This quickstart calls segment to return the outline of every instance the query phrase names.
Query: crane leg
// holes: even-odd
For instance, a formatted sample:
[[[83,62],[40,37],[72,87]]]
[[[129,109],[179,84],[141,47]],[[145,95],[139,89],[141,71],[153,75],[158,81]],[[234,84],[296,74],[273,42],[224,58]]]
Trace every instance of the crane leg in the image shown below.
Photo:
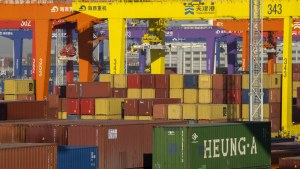
[[[35,29],[36,49],[36,63],[35,61],[36,69],[36,99],[39,100],[43,100],[43,99],[48,97],[49,80],[50,76],[50,55],[51,45],[52,25],[52,21],[48,20],[36,20],[35,23]]]
[[[93,37],[93,29],[91,21],[87,20],[89,21],[78,21],[77,24],[78,33],[78,37],[79,59],[79,74],[80,78],[79,81],[82,82],[91,82],[92,80],[92,60],[93,48],[93,44],[87,42],[91,42]]]
[[[214,72],[214,62],[215,46],[215,39],[213,36],[212,38],[208,38],[206,39],[207,53],[207,64],[206,62],[207,69],[206,73],[209,74],[213,74]]]
[[[248,71],[249,69],[249,31],[244,31],[242,35],[242,50],[243,48],[242,53],[242,71]]]
[[[284,131],[286,130],[293,125],[292,122],[292,18],[290,17],[285,17],[284,20],[284,34],[283,45],[284,43],[283,50],[283,58],[282,89],[282,111],[281,118],[282,118],[281,122],[281,126]]]
[[[125,39],[125,27],[126,23],[124,19],[108,19],[109,33],[109,43],[110,65],[110,74],[124,74],[124,65]]]
[[[15,39],[14,40],[14,65],[15,63],[14,70],[14,74],[15,78],[19,79],[20,77],[21,79],[22,73],[22,59],[23,43],[23,39],[19,38]]]
[[[35,36],[36,38],[35,31],[36,33],[35,29],[32,29],[32,59],[31,59],[32,61],[31,66],[32,64],[31,75],[32,80],[36,80],[36,65],[35,67],[36,61],[36,40]]]

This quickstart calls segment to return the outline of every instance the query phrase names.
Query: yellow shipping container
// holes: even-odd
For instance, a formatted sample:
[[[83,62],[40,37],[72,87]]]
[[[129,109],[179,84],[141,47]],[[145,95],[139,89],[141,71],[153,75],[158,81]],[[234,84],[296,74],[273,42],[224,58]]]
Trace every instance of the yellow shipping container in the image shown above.
[[[298,81],[294,81],[292,82],[293,90],[297,90],[298,87],[300,87],[300,82]]]
[[[122,115],[121,114],[119,115],[96,115],[95,114],[94,119],[101,120],[118,120],[122,119]]]
[[[233,120],[233,121],[237,120],[241,120],[240,108],[241,108],[239,104],[228,104],[227,107],[227,119],[229,120]]]
[[[124,116],[124,120],[138,120],[140,118],[137,116]]]
[[[4,100],[9,101],[17,100],[17,95],[11,95],[5,94],[4,96]]]
[[[67,112],[58,112],[58,119],[67,119]]]
[[[292,97],[294,98],[297,98],[297,90],[293,90],[293,91],[292,95],[293,93]]]
[[[133,99],[138,98],[142,98],[142,89],[130,89],[132,88],[129,89],[128,87],[127,92],[127,98],[132,98]]]
[[[111,74],[100,74],[99,81],[100,82],[110,82],[110,87],[113,88],[114,86],[113,80],[114,80],[113,76],[115,75]]]
[[[270,80],[270,78],[268,74],[266,73],[264,73],[263,76],[263,88],[264,88],[268,89],[270,86],[269,78]]]
[[[198,97],[199,103],[212,103],[212,90],[210,89],[199,89],[198,95],[199,95]]]
[[[187,103],[198,103],[198,89],[184,89],[184,101],[182,102]]]
[[[182,104],[182,109],[183,119],[190,120],[197,120],[197,104]]]
[[[245,120],[249,120],[249,104],[242,104],[242,119]],[[263,114],[264,112],[263,116],[263,119],[269,119],[269,104],[263,104]]]
[[[25,79],[27,80],[5,80],[4,83],[4,94],[34,94],[34,90],[35,88],[33,80],[29,80]]]
[[[170,98],[180,98],[181,100],[182,103],[184,97],[183,94],[183,89],[170,89]]]
[[[151,116],[139,116],[138,119],[141,120],[152,120],[154,118]]]
[[[114,84],[114,88],[127,88],[127,75],[125,74],[116,74],[112,76],[114,77],[113,80]]]
[[[93,115],[82,115],[81,114],[80,119],[85,120],[91,120],[95,119],[95,116]]]
[[[183,75],[181,74],[170,74],[170,89],[182,89],[183,87]]]
[[[201,89],[211,89],[212,87],[212,76],[209,74],[200,74],[198,77],[198,87]]]
[[[243,74],[242,77],[242,89],[249,89],[249,82],[250,78],[249,80],[249,74]]]
[[[146,98],[144,99],[149,98],[150,99],[151,98],[155,98],[155,89],[142,89],[142,98]]]
[[[269,88],[281,88],[281,76],[283,75],[279,74],[274,74],[269,76],[269,80],[270,84],[269,82]]]
[[[122,113],[122,109],[121,105],[123,101],[124,103],[124,99],[114,98],[97,98],[99,99],[95,99],[95,114],[98,115],[118,115]]]
[[[179,120],[183,118],[182,105],[180,104],[169,104],[168,107],[168,119],[179,119]]]
[[[227,119],[227,105],[225,104],[198,104],[198,119],[209,120],[222,120]]]
[[[274,72],[277,73],[282,73],[282,63],[276,63],[274,66]]]

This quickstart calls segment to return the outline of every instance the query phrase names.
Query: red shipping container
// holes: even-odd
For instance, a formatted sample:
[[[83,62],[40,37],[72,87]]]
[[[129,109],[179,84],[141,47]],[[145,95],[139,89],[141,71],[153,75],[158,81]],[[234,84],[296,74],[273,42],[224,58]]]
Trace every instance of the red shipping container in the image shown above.
[[[105,97],[103,98],[111,97],[112,95],[112,91],[110,87],[110,82],[76,82],[72,83],[68,83],[67,86],[67,98],[91,98],[96,97],[100,98]]]
[[[66,102],[66,110],[68,115],[80,115],[80,99],[67,99]]]
[[[300,81],[300,73],[293,73],[292,76],[292,80],[295,81]]]
[[[212,81],[213,89],[227,89],[227,80],[225,75],[221,74],[216,74],[212,75]]]
[[[236,75],[223,75],[226,77],[227,81],[227,89],[229,90],[233,89],[231,90],[241,90],[242,88],[242,75],[238,75],[240,74]]]
[[[95,99],[93,98],[86,98],[84,99],[80,99],[80,114],[83,115],[95,115]]]
[[[225,93],[227,91],[223,90],[212,90],[212,98],[213,98],[212,100],[213,104],[226,104],[227,102],[227,97]]]
[[[165,74],[158,74],[154,75],[155,77],[155,88],[158,89],[168,89],[170,86],[170,76]]]
[[[153,118],[156,119],[168,119],[168,104],[155,104],[153,107]]]
[[[279,169],[295,169],[300,167],[300,156],[297,156],[293,157],[288,157],[280,158],[279,161]]]
[[[241,90],[227,90],[227,103],[230,104],[242,104]]]
[[[127,116],[138,116],[139,109],[138,104],[139,106],[139,100],[137,99],[125,99],[124,102],[124,115]]]
[[[25,128],[21,126],[18,124],[10,122],[6,123],[5,122],[1,122],[0,127],[0,145],[6,143],[20,143],[25,142],[25,132],[26,134]]]
[[[54,144],[31,144],[19,143],[17,144],[0,144],[0,168],[3,169],[56,169],[57,167],[57,146]]]
[[[141,99],[140,98],[138,107],[139,111],[139,116],[152,116],[153,114],[153,109],[154,99]]]
[[[292,66],[292,72],[295,73],[300,73],[300,64],[298,63],[293,63]]]
[[[49,108],[48,113],[47,119],[57,119],[58,117],[58,108]]]
[[[155,76],[151,74],[143,74],[142,76],[141,74],[142,84],[142,88],[155,88],[155,78],[154,78]]]
[[[60,104],[59,111],[62,112],[66,112],[67,111],[66,108],[67,103],[66,102],[67,99],[65,98],[60,98],[59,101],[60,99]]]
[[[127,88],[117,88],[113,89],[113,97],[116,98],[127,98]]]
[[[279,132],[281,129],[281,118],[279,117],[273,117],[275,118],[270,118],[271,126],[271,132]]]
[[[269,117],[270,119],[275,118],[280,118],[281,112],[281,103],[269,103],[269,114],[270,112]]]
[[[53,94],[55,94],[59,96],[59,98],[65,98],[66,96],[66,86],[54,86],[53,89]]]
[[[140,74],[128,74],[127,77],[127,87],[130,88],[138,88],[138,89],[142,87],[142,79]]]
[[[298,87],[297,90],[297,99],[300,99],[300,87]],[[298,102],[297,103],[298,105]]]
[[[269,89],[269,103],[280,103],[281,101],[281,89]]]
[[[59,108],[60,107],[59,96],[56,94],[51,94],[53,95],[48,95],[49,107],[50,108]]]
[[[169,89],[160,89],[156,88],[155,91],[155,98],[169,98]]]
[[[17,100],[24,101],[35,101],[35,95],[33,94],[20,94],[18,95],[17,96]]]

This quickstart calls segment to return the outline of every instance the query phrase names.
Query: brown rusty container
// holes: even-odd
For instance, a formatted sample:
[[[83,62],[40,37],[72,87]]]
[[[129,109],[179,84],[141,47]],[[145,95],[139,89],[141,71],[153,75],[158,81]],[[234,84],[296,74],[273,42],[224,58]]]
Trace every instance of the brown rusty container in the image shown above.
[[[35,95],[33,94],[19,94],[21,95],[17,95],[17,100],[24,101],[35,101]]]
[[[270,119],[275,118],[280,118],[281,110],[281,103],[269,103],[269,113],[270,113],[269,117]]]
[[[70,115],[80,115],[80,99],[67,99],[66,104],[67,104],[66,109],[67,114]]]
[[[169,89],[165,88],[166,89],[160,88],[158,89],[157,87],[155,90],[155,98],[169,98]]]
[[[263,72],[268,72],[268,63],[263,63]]]
[[[227,103],[227,99],[226,92],[225,90],[218,90],[216,89],[212,91],[212,100],[213,104],[225,104]]]
[[[166,74],[156,74],[155,77],[155,88],[158,89],[168,89],[170,86],[170,76]]]
[[[271,159],[272,169],[276,169],[279,168],[279,162],[280,158],[291,157],[300,156],[300,146],[299,142],[285,142],[283,143],[272,143],[271,146]],[[286,169],[285,167],[284,169]]]
[[[282,169],[293,169],[300,168],[300,156],[297,156],[293,157],[284,157],[279,159],[279,168]]]
[[[297,99],[300,99],[300,87],[298,87],[297,90]]]
[[[183,124],[187,122],[183,121],[160,121],[162,120],[154,121],[126,121],[112,120],[110,121],[87,121],[85,125],[74,125],[68,127],[68,145],[77,146],[98,146],[99,154],[99,169],[113,169],[136,168],[151,167],[151,161],[152,145],[152,130],[153,126],[159,125],[176,124]],[[149,163],[150,166],[146,165]]]
[[[4,94],[0,94],[0,100],[4,100]]]
[[[300,106],[298,105],[293,105],[292,108],[292,122],[298,124],[300,123]]]
[[[142,76],[141,74],[142,88],[155,88],[155,76],[151,74],[143,74]]]
[[[30,144],[21,143],[17,144],[1,144],[0,147],[0,168],[3,169],[56,169],[57,167],[57,146],[54,144]]]
[[[214,89],[227,89],[227,83],[226,76],[222,74],[216,74],[212,75],[213,90]]]
[[[47,119],[58,119],[58,112],[59,112],[58,108],[49,108],[48,110],[48,114]]]
[[[227,89],[230,90],[241,90],[242,88],[242,75],[238,75],[240,74],[236,75],[225,75],[225,77],[227,80]]]
[[[293,63],[292,66],[292,72],[295,73],[300,73],[300,64],[298,63]]]
[[[227,103],[230,104],[242,104],[242,99],[241,90],[239,89],[237,90],[227,90]]]
[[[128,74],[127,77],[127,88],[138,88],[138,89],[142,87],[142,79],[140,74]]]
[[[80,114],[83,115],[95,115],[95,99],[93,98],[83,98],[85,99],[80,99]]]
[[[294,81],[300,81],[300,73],[293,73],[292,76],[293,76],[292,79]]]
[[[138,115],[141,116],[152,116],[153,112],[153,109],[154,99],[140,99],[139,102],[138,107],[139,111]]]
[[[7,123],[3,123],[3,121],[0,125],[0,145],[4,143],[24,143],[25,141],[25,128],[17,124],[8,122]]]
[[[100,97],[111,97],[112,92],[110,87],[110,83],[108,82],[75,82],[73,83],[68,83],[67,86],[67,98],[81,98]]]
[[[31,119],[44,119],[48,118],[48,102],[44,101],[4,101],[0,102],[0,116],[3,121],[3,118],[1,117],[6,116],[7,118],[7,120],[12,120]]]
[[[163,119],[167,120],[168,118],[168,104],[155,104],[153,107],[153,118],[156,119]]]
[[[62,112],[66,112],[66,106],[67,108],[66,104],[67,106],[66,102],[67,104],[67,99],[65,98],[60,98],[59,100],[60,104],[59,111]]]
[[[281,131],[281,118],[279,117],[273,117],[275,118],[271,118],[269,119],[271,123],[271,132],[277,132]]]
[[[138,105],[139,107],[139,99],[125,99],[124,102],[124,115],[127,116],[138,116],[139,109]]]
[[[53,89],[53,94],[60,96],[58,97],[61,98],[65,98],[66,96],[66,86],[54,86]]]
[[[269,89],[269,103],[280,103],[281,101],[281,89]]]
[[[50,95],[48,97],[49,104],[49,108],[59,108],[60,107],[59,96],[60,95],[54,94]]]
[[[116,98],[127,98],[127,88],[116,88],[112,90],[113,94],[113,97]]]

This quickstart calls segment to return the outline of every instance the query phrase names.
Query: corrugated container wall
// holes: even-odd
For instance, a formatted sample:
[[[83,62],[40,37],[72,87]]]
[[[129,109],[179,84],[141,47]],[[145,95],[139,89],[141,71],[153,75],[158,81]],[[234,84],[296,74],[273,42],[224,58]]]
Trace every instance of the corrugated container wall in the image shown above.
[[[227,80],[225,76],[226,75],[220,74],[216,74],[212,75],[212,77],[213,89],[223,89],[221,90],[227,89]]]
[[[232,90],[241,90],[242,86],[242,75],[226,75],[227,83],[227,89]]]
[[[128,87],[127,92],[127,97],[133,99],[133,98],[137,99],[138,98],[142,98],[142,89],[129,89]]]
[[[67,107],[66,105],[66,110],[68,114],[69,115],[80,115],[80,99],[67,99],[66,102]]]
[[[200,74],[198,77],[198,83],[199,81],[198,86],[198,88],[203,89],[211,89],[212,87],[212,75],[208,74]]]
[[[58,161],[57,169],[98,169],[98,159],[99,161],[98,153],[98,149],[96,146],[92,147],[88,146],[60,146],[58,147],[57,158],[57,163]]]
[[[99,81],[100,82],[109,82],[110,83],[110,87],[113,88],[114,87],[114,83],[113,79],[114,81],[113,74],[100,74]]]
[[[154,89],[155,87],[155,79],[154,75],[148,74],[144,74],[142,76],[141,74],[142,86],[143,89],[147,88]]]
[[[34,94],[35,88],[34,81],[32,80],[5,80],[4,83],[4,94]]]
[[[16,124],[10,124],[2,123],[0,126],[0,145],[4,143],[24,143],[25,141],[25,128],[22,127]]]
[[[184,77],[184,88],[189,89],[187,88],[192,89],[197,89],[198,87],[198,82],[199,84],[198,79],[198,75],[189,75],[185,74]]]
[[[118,89],[113,89],[112,93],[113,91],[113,97],[116,98],[127,98],[127,89],[126,88],[122,89],[124,88],[120,89],[122,88],[116,88]]]
[[[166,169],[197,169],[201,168],[212,169],[222,169],[267,167],[270,166],[271,139],[270,123],[263,122],[251,123],[221,123],[198,125],[158,126],[160,127],[154,127],[153,144],[153,169],[157,169],[161,168]]]
[[[80,114],[83,115],[95,115],[95,99],[93,98],[86,98],[84,99],[80,99]]]
[[[179,74],[170,74],[170,88],[173,89],[182,89],[183,87],[183,75]]]
[[[170,76],[165,74],[166,75],[158,74],[156,75],[155,76],[155,88],[158,89],[166,89],[170,88]]]
[[[67,86],[67,98],[81,98],[102,97],[111,97],[112,93],[109,82],[75,82],[73,83],[68,83]]]
[[[126,74],[120,75],[122,74],[116,74],[112,77],[114,77],[114,88],[127,88],[127,76]]]
[[[3,169],[56,169],[57,167],[57,146],[53,144],[24,144],[19,143],[21,144],[0,144],[0,168]]]
[[[128,74],[127,77],[127,87],[130,88],[136,88],[138,89],[142,87],[142,80],[141,75],[137,74]]]
[[[155,98],[169,98],[169,89],[165,88],[166,89],[160,88],[162,89],[155,89]]]

